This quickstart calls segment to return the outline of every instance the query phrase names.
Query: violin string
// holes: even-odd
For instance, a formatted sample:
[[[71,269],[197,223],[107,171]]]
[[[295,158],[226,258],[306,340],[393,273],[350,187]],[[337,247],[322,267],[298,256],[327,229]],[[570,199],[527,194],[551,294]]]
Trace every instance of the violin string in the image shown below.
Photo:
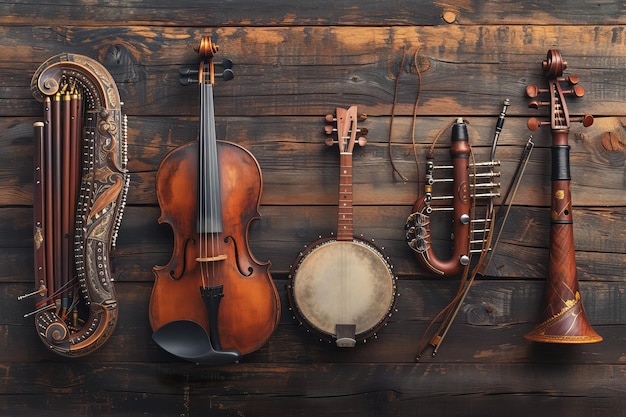
[[[219,231],[217,225],[219,212],[218,207],[220,203],[218,189],[219,185],[218,170],[218,166],[209,166],[209,181],[210,209],[209,218],[211,222],[210,226],[211,246],[211,251],[210,256],[213,257],[220,254],[218,234]],[[208,82],[207,87],[209,104],[208,109],[207,128],[206,132],[208,133],[207,143],[209,147],[207,151],[207,164],[218,164],[218,159],[216,153],[214,114],[214,109],[212,84]],[[212,271],[211,277],[215,275],[216,261],[210,263]]]
[[[198,184],[199,190],[198,201],[199,253],[200,260],[208,257],[205,238],[207,227],[206,223],[207,219],[206,205],[207,199],[205,182],[206,182],[206,137],[206,115],[205,115],[207,103],[207,89],[204,78],[201,83],[201,102],[200,125],[199,148],[199,164],[198,168],[199,172]],[[206,277],[206,262],[201,260],[200,265],[202,284],[203,288],[207,286]],[[204,77],[204,72],[200,75]]]

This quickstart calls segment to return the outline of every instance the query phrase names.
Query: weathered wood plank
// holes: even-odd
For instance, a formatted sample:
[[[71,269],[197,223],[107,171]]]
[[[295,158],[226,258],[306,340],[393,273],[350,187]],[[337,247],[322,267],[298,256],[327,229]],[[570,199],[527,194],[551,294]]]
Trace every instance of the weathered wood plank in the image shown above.
[[[34,415],[137,416],[283,416],[336,415],[393,416],[526,415],[623,415],[626,384],[623,347],[626,312],[623,285],[626,274],[626,129],[626,105],[621,87],[626,63],[625,4],[602,1],[569,1],[565,7],[553,1],[333,1],[209,1],[149,2],[64,0],[52,2],[0,0],[0,182],[0,350],[0,413],[17,417]],[[265,177],[260,219],[250,226],[250,246],[257,259],[270,261],[283,308],[279,326],[266,345],[237,364],[215,367],[186,364],[163,351],[152,341],[147,312],[153,282],[152,265],[166,263],[171,255],[172,235],[168,225],[159,225],[154,179],[158,164],[168,151],[197,137],[197,98],[193,88],[178,85],[178,68],[199,63],[191,47],[207,33],[222,47],[216,59],[234,59],[236,80],[216,85],[217,135],[247,147],[259,159]],[[16,296],[32,290],[32,123],[40,118],[41,107],[29,94],[31,73],[46,59],[59,52],[81,53],[102,61],[116,79],[130,119],[130,169],[133,182],[117,249],[111,254],[121,321],[108,343],[91,356],[70,360],[50,353],[37,336],[31,319],[22,316],[33,309],[34,299],[18,301]],[[502,161],[502,186],[508,186],[527,135],[526,118],[545,113],[528,108],[524,88],[529,83],[544,84],[540,66],[548,48],[558,47],[569,64],[568,73],[579,76],[587,94],[580,100],[567,100],[571,114],[592,113],[596,118],[592,127],[574,126],[570,138],[577,271],[587,316],[605,341],[597,344],[573,346],[533,344],[522,337],[536,321],[548,262],[550,134],[546,128],[534,133],[536,147],[486,277],[477,279],[438,355],[415,362],[420,337],[433,316],[451,299],[458,279],[436,279],[421,270],[404,240],[403,225],[420,190],[411,137],[413,107],[421,86],[415,141],[420,168],[433,137],[457,116],[467,118],[473,149],[480,158],[488,153],[497,114],[505,97],[512,99],[497,155]],[[399,277],[397,310],[375,339],[353,349],[339,349],[307,332],[290,315],[287,298],[288,270],[300,247],[336,229],[338,149],[324,147],[321,118],[338,106],[356,104],[370,116],[362,125],[370,130],[367,147],[355,150],[355,230],[384,247]],[[433,216],[434,246],[445,257],[450,218]],[[400,73],[391,154],[405,181],[392,177],[388,141],[396,74]],[[445,134],[434,151],[438,162],[446,159],[448,138]],[[419,49],[420,86],[412,58]]]
[[[256,258],[262,261],[271,260],[274,274],[286,274],[301,249],[319,237],[328,236],[336,230],[336,207],[261,206],[262,219],[251,224],[249,239],[251,249]],[[626,231],[622,226],[626,221],[626,213],[623,208],[596,210],[581,209],[575,212],[574,234],[579,280],[620,281],[626,277]],[[486,275],[532,279],[545,277],[548,260],[549,210],[515,207],[510,214]],[[130,207],[126,211],[113,257],[119,279],[131,281],[152,279],[151,269],[155,264],[164,265],[170,260],[172,248],[172,231],[168,225],[158,225],[159,208]],[[364,206],[355,208],[355,234],[374,240],[390,258],[396,274],[403,276],[428,276],[418,265],[413,253],[405,242],[404,226],[411,207],[396,206],[390,207]],[[3,220],[0,224],[0,232],[8,238],[1,240],[3,254],[8,259],[0,273],[0,281],[28,282],[32,273],[32,222],[29,210],[4,208],[0,210]],[[443,260],[448,257],[450,219],[433,216],[433,246],[436,252]]]
[[[93,26],[137,25],[168,26],[178,25],[181,21],[190,26],[292,26],[309,25],[355,26],[440,25],[455,23],[467,25],[499,22],[503,24],[561,24],[565,23],[604,24],[620,24],[626,18],[626,7],[620,3],[597,0],[581,2],[569,2],[566,8],[558,1],[530,1],[518,2],[509,0],[469,1],[460,2],[451,0],[434,2],[422,0],[399,0],[383,3],[374,0],[342,1],[319,0],[315,2],[278,0],[251,3],[245,0],[238,0],[226,2],[210,1],[199,3],[193,0],[182,0],[174,4],[165,0],[152,0],[149,7],[122,1],[111,1],[96,5],[79,0],[65,0],[50,4],[37,1],[21,2],[4,2],[0,4],[0,25],[48,25],[52,16],[64,23]],[[46,7],[47,13],[39,13],[42,7]]]
[[[581,282],[581,290],[586,312],[592,325],[605,339],[602,343],[568,347],[539,348],[522,337],[537,321],[544,282],[481,280],[475,283],[437,356],[430,358],[430,350],[426,350],[421,363],[533,363],[548,355],[544,360],[556,363],[567,363],[575,355],[578,363],[598,363],[597,355],[601,354],[603,363],[623,363],[623,354],[621,346],[624,336],[620,330],[626,317],[626,302],[619,283],[603,283]],[[454,281],[410,280],[402,279],[398,281],[399,296],[396,306],[397,310],[375,338],[353,349],[341,349],[309,332],[292,318],[285,288],[286,280],[280,279],[275,281],[281,298],[282,314],[280,324],[265,346],[242,359],[243,363],[255,364],[332,363],[414,363],[419,352],[422,336],[431,320],[451,300],[459,284]],[[93,361],[97,363],[136,362],[161,363],[176,360],[157,346],[152,340],[148,317],[148,304],[153,283],[138,283],[116,282],[116,289],[120,315],[118,324],[110,340],[83,362]],[[18,347],[2,354],[6,363],[33,362],[57,359],[57,355],[49,352],[37,335],[32,319],[21,317],[33,309],[34,300],[18,301],[15,295],[29,291],[32,287],[24,284],[2,285],[1,291],[5,300],[0,328],[0,338],[9,345]],[[427,332],[431,336],[434,329]]]
[[[209,30],[203,28],[159,27],[7,27],[4,36],[14,40],[8,46],[0,46],[0,56],[10,57],[9,61],[0,61],[0,77],[7,80],[0,90],[0,116],[35,116],[41,112],[29,96],[30,77],[37,67],[52,54],[69,51],[90,56],[102,61],[115,78],[129,114],[156,115],[194,115],[198,106],[178,84],[178,69],[182,66],[196,66],[198,59],[192,48],[201,36],[212,32],[216,42],[222,46],[220,57],[230,57],[235,63],[236,80],[216,86],[216,107],[218,115],[321,115],[339,103],[358,103],[370,115],[389,115],[392,106],[396,77],[403,54],[409,55],[401,72],[396,109],[397,114],[411,115],[417,97],[418,79],[412,57],[416,50],[420,51],[421,88],[419,115],[490,115],[505,96],[512,100],[512,114],[530,114],[524,92],[527,83],[545,84],[541,63],[549,46],[556,44],[569,64],[569,73],[579,76],[587,92],[584,100],[571,100],[571,114],[588,113],[598,116],[626,116],[626,106],[618,90],[612,87],[621,83],[621,68],[625,67],[626,46],[614,36],[619,28],[607,26],[452,26],[367,28],[351,27],[226,27]]]
[[[263,174],[264,188],[261,202],[265,205],[327,205],[336,204],[338,181],[338,148],[324,146],[323,114],[316,117],[297,118],[293,117],[221,118],[217,120],[218,136],[246,147],[259,161]],[[368,128],[368,145],[354,150],[355,204],[413,205],[423,186],[418,184],[418,176],[423,180],[426,156],[434,138],[456,118],[451,117],[419,117],[416,121],[415,146],[411,144],[412,118],[402,117],[394,118],[391,149],[393,162],[406,181],[402,181],[398,175],[393,175],[388,145],[390,117],[370,117],[360,125]],[[623,118],[598,118],[596,123],[585,130],[574,129],[570,139],[571,147],[572,195],[575,206],[626,206],[624,175],[626,171],[626,131],[622,126]],[[128,204],[156,205],[155,176],[160,162],[169,151],[197,137],[197,120],[185,118],[131,117],[129,121],[129,168],[132,173]],[[32,125],[34,118],[0,118],[0,144],[7,152],[0,154],[0,180],[4,185],[0,190],[0,205],[32,205],[33,148]],[[546,130],[534,133],[535,150],[532,155],[514,202],[538,206],[549,206],[550,178],[550,131]],[[503,196],[510,183],[528,136],[525,117],[509,117],[500,138],[496,158],[501,161],[501,192]],[[495,107],[493,117],[468,117],[470,140],[478,161],[487,161],[498,111]],[[435,158],[438,164],[449,163],[450,132],[446,131],[438,142]],[[613,134],[613,142],[605,140],[605,133]],[[419,165],[419,172],[415,160],[416,154]],[[326,111],[334,112],[334,106]]]
[[[39,364],[10,364],[3,379],[3,391],[8,390],[8,394],[1,397],[0,407],[15,410],[14,416],[29,416],[34,412],[44,417],[66,414],[126,416],[156,415],[268,416],[278,412],[293,416],[331,416],[340,413],[377,417],[405,415],[422,416],[456,416],[461,409],[467,415],[500,416],[504,408],[510,416],[567,414],[576,417],[611,414],[625,406],[625,399],[617,393],[615,387],[625,383],[623,364],[561,366],[548,364],[538,364],[531,366],[446,364],[417,366],[404,364],[391,365],[333,364],[302,364],[291,366],[252,366],[243,364],[208,368],[175,363],[167,365],[123,364],[112,366],[78,362],[49,364],[43,371]],[[34,383],[14,375],[37,375]]]

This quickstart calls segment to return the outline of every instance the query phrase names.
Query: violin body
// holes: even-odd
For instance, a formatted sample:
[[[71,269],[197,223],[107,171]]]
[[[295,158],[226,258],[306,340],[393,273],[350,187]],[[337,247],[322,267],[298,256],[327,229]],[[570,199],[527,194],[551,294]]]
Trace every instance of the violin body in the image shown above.
[[[249,226],[252,220],[260,218],[258,208],[262,190],[261,170],[254,156],[243,148],[231,142],[217,141],[219,168],[219,180],[223,229],[221,233],[199,233],[197,229],[198,191],[198,142],[192,142],[175,149],[166,156],[159,167],[156,180],[158,202],[162,211],[158,222],[170,224],[174,234],[174,247],[172,256],[167,265],[154,267],[155,282],[151,296],[149,315],[151,325],[154,332],[168,323],[184,320],[196,323],[210,335],[211,331],[206,305],[198,288],[203,287],[202,264],[196,260],[200,257],[199,249],[202,244],[208,247],[219,244],[225,259],[210,263],[209,271],[210,286],[223,286],[223,296],[220,301],[217,328],[222,348],[236,351],[243,355],[259,349],[271,335],[278,324],[280,313],[280,305],[278,295],[269,272],[270,262],[259,263],[250,252],[247,240]]]
[[[213,86],[216,75],[212,58],[219,49],[206,35],[195,49],[203,59],[197,71],[186,69],[181,71],[181,84],[188,86],[196,73],[200,94],[200,125],[198,141],[178,147],[165,157],[158,170],[156,180],[156,192],[161,211],[159,222],[170,224],[174,237],[173,255],[167,265],[154,267],[155,281],[150,301],[149,314],[154,340],[160,347],[178,357],[197,363],[211,364],[237,362],[241,356],[259,349],[268,339],[278,324],[280,313],[280,304],[277,292],[269,271],[270,262],[260,263],[251,254],[248,244],[248,232],[251,222],[261,217],[258,210],[262,191],[262,180],[260,166],[252,154],[242,147],[230,142],[217,140],[214,117]],[[226,59],[223,64],[224,72],[220,75],[224,80],[233,79],[232,62]]]

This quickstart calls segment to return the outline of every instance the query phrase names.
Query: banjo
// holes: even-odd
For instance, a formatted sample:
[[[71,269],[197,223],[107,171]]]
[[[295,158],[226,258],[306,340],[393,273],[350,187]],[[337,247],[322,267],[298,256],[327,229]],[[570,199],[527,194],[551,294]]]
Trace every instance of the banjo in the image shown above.
[[[348,109],[336,108],[336,119],[331,115],[325,116],[328,123],[336,122],[336,129],[331,125],[326,126],[327,135],[337,132],[337,142],[330,137],[326,141],[327,146],[339,145],[340,157],[338,228],[336,237],[320,238],[309,245],[299,254],[291,268],[287,290],[293,316],[299,323],[329,342],[335,342],[338,347],[354,347],[357,342],[363,342],[376,335],[379,329],[384,326],[394,310],[396,295],[396,278],[386,256],[371,242],[353,236],[352,153],[355,143],[365,146],[366,140],[360,133],[366,133],[366,129],[357,129],[357,106],[352,106]]]

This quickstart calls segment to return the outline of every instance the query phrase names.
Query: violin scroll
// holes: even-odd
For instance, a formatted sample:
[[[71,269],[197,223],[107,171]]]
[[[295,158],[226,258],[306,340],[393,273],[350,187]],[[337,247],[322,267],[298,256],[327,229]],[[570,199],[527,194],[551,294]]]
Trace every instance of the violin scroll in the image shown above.
[[[233,68],[233,61],[229,59],[223,59],[220,64],[214,63],[212,59],[219,50],[219,46],[213,43],[210,36],[203,36],[199,44],[195,45],[193,49],[199,54],[202,59],[198,69],[185,68],[180,70],[180,74],[179,83],[185,86],[192,84],[206,83],[214,84],[215,77],[221,78],[225,81],[233,80],[234,76]],[[224,68],[222,73],[215,73],[214,68],[215,64]]]

